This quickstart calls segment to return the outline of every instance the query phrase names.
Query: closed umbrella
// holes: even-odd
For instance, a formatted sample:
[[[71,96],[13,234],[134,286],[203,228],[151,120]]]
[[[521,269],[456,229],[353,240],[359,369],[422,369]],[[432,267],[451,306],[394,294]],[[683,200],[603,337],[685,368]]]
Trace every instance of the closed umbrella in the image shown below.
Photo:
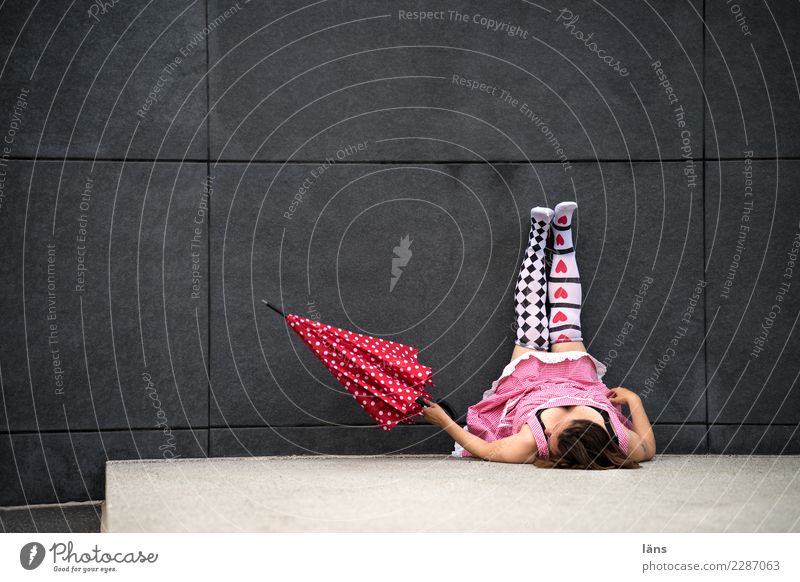
[[[353,332],[293,314],[286,315],[268,302],[261,300],[265,305],[285,318],[290,327],[304,342],[367,413],[387,432],[401,423],[412,424],[412,417],[421,413],[424,405],[421,398],[433,400],[431,395],[425,388],[426,384],[432,386],[432,369],[418,362],[418,349],[404,344]],[[452,410],[443,400],[440,405],[453,418]]]

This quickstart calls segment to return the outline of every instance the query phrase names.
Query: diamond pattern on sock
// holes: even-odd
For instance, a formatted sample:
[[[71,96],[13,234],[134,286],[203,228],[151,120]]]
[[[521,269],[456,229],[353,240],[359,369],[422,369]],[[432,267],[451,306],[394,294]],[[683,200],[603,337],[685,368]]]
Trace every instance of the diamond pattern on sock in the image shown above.
[[[547,282],[545,264],[545,246],[550,226],[549,220],[537,220],[532,217],[528,246],[519,271],[515,292],[515,310],[517,326],[515,343],[524,347],[540,350],[547,350],[549,346],[549,337],[546,304]]]

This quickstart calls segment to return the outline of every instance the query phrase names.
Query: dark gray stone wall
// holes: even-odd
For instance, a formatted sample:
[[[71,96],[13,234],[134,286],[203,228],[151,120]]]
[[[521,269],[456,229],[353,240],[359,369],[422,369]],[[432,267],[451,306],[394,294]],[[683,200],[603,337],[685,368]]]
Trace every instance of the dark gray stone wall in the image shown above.
[[[577,199],[577,243],[585,296],[582,328],[591,353],[608,364],[607,384],[628,386],[644,396],[662,451],[682,453],[798,454],[800,413],[798,353],[800,208],[800,91],[793,63],[800,62],[800,8],[797,3],[717,2],[478,2],[232,1],[5,2],[0,10],[0,312],[3,333],[0,339],[0,505],[102,499],[105,459],[312,454],[446,453],[453,441],[429,425],[401,426],[387,434],[377,428],[277,316],[258,303],[267,297],[289,312],[419,347],[421,360],[435,369],[433,393],[465,413],[509,361],[514,339],[512,289],[527,239],[529,207]],[[393,248],[408,235],[413,257],[390,288]]]

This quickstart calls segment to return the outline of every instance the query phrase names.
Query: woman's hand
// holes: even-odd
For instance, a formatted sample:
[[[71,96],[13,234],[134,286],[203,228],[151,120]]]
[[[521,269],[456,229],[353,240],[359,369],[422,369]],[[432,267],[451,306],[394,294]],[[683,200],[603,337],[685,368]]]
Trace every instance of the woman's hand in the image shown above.
[[[630,407],[631,404],[641,400],[639,396],[629,389],[622,387],[616,387],[611,389],[607,392],[607,396],[610,402],[615,405],[627,405]]]
[[[607,396],[610,402],[615,405],[627,405],[630,413],[633,430],[629,436],[631,437],[628,442],[630,458],[636,461],[647,461],[653,458],[656,452],[656,442],[651,423],[645,411],[641,397],[632,391],[622,387],[617,387],[609,390]]]
[[[427,405],[422,411],[424,417],[426,421],[439,427],[444,428],[450,424],[452,420],[442,408],[437,404],[428,399],[422,398],[422,399]]]

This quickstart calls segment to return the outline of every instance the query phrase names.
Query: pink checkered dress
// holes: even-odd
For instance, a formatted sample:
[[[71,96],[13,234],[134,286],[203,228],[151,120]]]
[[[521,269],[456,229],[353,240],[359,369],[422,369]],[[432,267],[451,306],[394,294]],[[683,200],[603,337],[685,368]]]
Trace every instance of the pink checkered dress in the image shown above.
[[[627,454],[628,448],[626,428],[632,428],[630,421],[606,396],[608,388],[601,380],[606,367],[587,353],[576,352],[528,352],[508,365],[501,375],[484,394],[483,400],[468,408],[466,430],[490,442],[516,434],[526,422],[531,428],[536,441],[539,458],[549,458],[549,449],[543,429],[535,413],[542,409],[562,406],[583,405],[591,406],[607,412],[622,450]],[[452,455],[458,457],[474,457],[456,442]]]

